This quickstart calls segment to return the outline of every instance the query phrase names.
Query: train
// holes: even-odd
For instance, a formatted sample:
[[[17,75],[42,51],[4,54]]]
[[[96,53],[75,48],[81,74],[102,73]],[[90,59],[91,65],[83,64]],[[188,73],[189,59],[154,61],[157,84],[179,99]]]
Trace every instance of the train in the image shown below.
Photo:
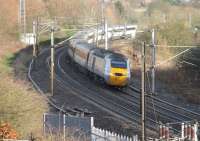
[[[91,30],[87,32],[83,31],[78,33],[70,40],[69,41],[67,49],[67,53],[71,60],[76,63],[80,65],[82,67],[87,70],[88,73],[94,76],[101,78],[107,85],[117,87],[124,87],[128,85],[130,81],[131,77],[130,61],[128,58],[121,54],[113,52],[109,50],[104,50],[106,49],[96,47],[94,43],[88,43],[87,39],[89,34],[91,34]]]

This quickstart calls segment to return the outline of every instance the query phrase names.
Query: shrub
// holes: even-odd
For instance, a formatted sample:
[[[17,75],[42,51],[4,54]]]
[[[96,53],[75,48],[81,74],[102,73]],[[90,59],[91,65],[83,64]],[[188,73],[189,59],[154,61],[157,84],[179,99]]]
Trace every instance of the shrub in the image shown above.
[[[0,124],[0,139],[17,139],[17,132],[10,126],[11,125],[7,123],[4,123]]]

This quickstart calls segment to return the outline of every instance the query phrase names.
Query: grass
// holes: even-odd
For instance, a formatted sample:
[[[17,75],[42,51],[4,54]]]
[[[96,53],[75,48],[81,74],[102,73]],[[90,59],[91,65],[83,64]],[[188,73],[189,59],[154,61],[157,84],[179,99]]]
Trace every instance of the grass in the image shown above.
[[[0,60],[0,65],[1,63],[0,67],[1,73],[4,72],[4,73],[8,73],[12,72],[12,70],[11,65],[14,58],[14,54],[12,53],[7,53],[9,54],[5,54],[5,57],[4,55],[3,59]]]
[[[182,97],[186,101],[189,103],[194,104],[200,104],[200,96],[198,92],[199,90],[199,80],[200,76],[198,74],[200,73],[196,70],[195,72],[191,67],[185,68],[178,68],[176,65],[179,59],[175,59],[173,60],[168,62],[156,68],[156,79],[158,83],[161,82],[167,86],[169,90],[171,90],[174,94],[175,95]],[[133,72],[134,72],[133,76],[135,77],[140,76],[137,69],[141,70],[140,69],[141,65],[141,59],[139,54],[141,53],[141,45],[137,45],[136,43],[130,43],[132,42],[125,44],[121,47],[119,43],[115,43],[113,46],[113,51],[118,51],[123,54],[127,55],[131,59]],[[164,48],[157,48],[156,54],[156,58],[157,64],[162,62],[175,55],[174,52],[178,50],[178,49],[174,49],[166,48],[162,47]],[[146,53],[147,61],[147,66],[148,68],[151,64],[151,52],[150,48],[147,48],[147,55]],[[137,59],[134,59],[134,57],[127,54],[133,54],[137,55]],[[186,49],[179,49],[179,52],[180,52]],[[138,63],[137,61],[138,58]]]
[[[0,122],[7,122],[11,123],[13,127],[17,130],[20,138],[26,138],[31,133],[36,134],[41,133],[42,123],[42,115],[48,108],[46,101],[42,97],[37,94],[27,82],[22,79],[19,79],[14,76],[16,69],[19,71],[18,76],[24,75],[25,78],[27,70],[26,64],[30,60],[31,56],[24,53],[20,53],[20,56],[17,56],[16,52],[18,52],[25,47],[17,41],[16,42],[17,36],[17,11],[17,0],[11,0],[11,4],[4,1],[0,1],[0,13],[8,13],[6,14],[0,14],[0,40],[1,44],[0,53],[0,79],[1,77],[0,86]],[[73,9],[80,9],[80,4],[76,1],[62,1],[55,4],[56,0],[50,0],[51,2],[49,6],[47,2],[42,4],[39,0],[35,0],[38,2],[27,3],[27,6],[32,6],[28,8],[28,17],[32,18],[42,11],[46,14],[44,11],[46,10],[44,7],[51,9],[55,9],[59,10],[52,15],[63,16],[61,15],[69,16],[73,15],[75,17],[82,14],[91,13],[92,6],[87,8],[89,12],[85,11],[85,8],[77,11],[71,10],[69,6],[73,5]],[[153,20],[148,22],[149,18],[148,16],[138,16],[138,24],[141,25],[149,23],[149,25],[152,21],[154,26],[162,21],[162,13],[160,16],[160,20],[153,19],[153,17],[159,17],[152,14],[151,19]],[[176,12],[172,9],[168,10],[171,11],[168,15],[169,19],[174,19],[174,13],[179,13],[181,12]],[[42,40],[44,41],[42,45],[47,45],[51,44],[49,43],[49,35]],[[110,12],[110,17],[114,19],[114,14],[112,9]],[[70,32],[65,33],[68,37],[74,33],[69,31]],[[61,4],[61,6],[57,8],[57,4]],[[60,41],[56,39],[55,43]],[[191,13],[199,13],[195,11]],[[176,6],[176,11],[179,10]],[[38,8],[40,10],[34,10]],[[26,20],[30,22],[30,19]],[[1,34],[5,36],[1,37]],[[191,97],[191,94],[187,94]],[[188,15],[184,12],[183,14]],[[133,13],[132,11],[128,13]],[[133,17],[132,15],[128,17]],[[181,11],[185,11],[184,9]],[[95,15],[95,11],[93,14]],[[13,65],[15,68],[14,70]],[[199,15],[196,16],[199,17]],[[156,23],[153,22],[156,21]],[[196,22],[199,23],[199,21]]]
[[[16,53],[20,51],[24,46],[13,39],[4,39],[2,46],[1,44],[0,57],[0,79],[1,77],[0,86],[0,124],[5,122],[10,124],[17,132],[19,139],[26,138],[32,133],[36,135],[40,134],[42,130],[42,121],[43,113],[48,110],[48,106],[45,100],[39,95],[32,88],[25,80],[21,80],[15,77],[14,73],[15,69],[13,66],[17,66],[17,69],[23,71],[26,75],[26,68],[25,64],[20,61],[21,60],[16,61],[17,54]],[[28,61],[31,58],[26,54],[20,55],[20,59]]]
[[[44,112],[48,111],[48,107],[47,103],[32,87],[26,80],[27,70],[27,64],[31,57],[31,55],[23,52],[25,46],[21,44],[18,40],[18,24],[17,20],[18,1],[14,0],[11,0],[9,4],[4,1],[0,1],[0,41],[1,44],[0,49],[0,79],[1,77],[0,86],[0,124],[6,122],[10,123],[13,128],[17,130],[18,135],[19,139],[27,139],[32,132],[35,136],[42,133],[42,116]],[[45,4],[43,1],[38,0],[34,1],[29,1],[26,3],[27,9],[27,15],[29,15],[27,18],[27,26],[30,27],[32,22],[33,18],[41,14],[48,15],[47,10],[48,6],[48,2]],[[70,36],[73,32],[68,32],[64,35]],[[45,45],[49,45],[49,41],[43,44]],[[66,6],[62,9],[66,12]],[[74,10],[67,9],[69,11],[74,12]],[[50,4],[54,5],[55,0]],[[76,5],[78,2],[71,2]],[[50,37],[48,34],[45,40]],[[17,77],[16,76],[16,70],[18,70]],[[56,39],[55,43],[60,40]],[[26,29],[31,32],[31,29]],[[22,75],[25,77],[18,77]],[[60,8],[55,7],[59,10]],[[61,16],[60,14],[56,16]],[[1,14],[2,13],[7,13],[5,14]]]
[[[29,133],[33,132],[38,132],[42,127],[42,115],[46,110],[47,107],[45,103],[46,103],[45,100],[40,97],[36,92],[29,90],[31,88],[27,86],[25,82],[11,79],[9,76],[1,75],[0,74],[1,79],[0,86],[0,100],[1,98],[0,105],[0,112],[1,116],[0,117],[0,121],[3,122],[11,123],[11,125],[19,132],[17,132],[20,138],[26,138]]]
[[[166,5],[166,3],[152,3],[148,9],[147,13],[149,18],[143,18],[146,16],[142,15],[139,21],[140,29],[142,23],[149,25],[148,27],[150,30],[153,26],[156,30],[156,44],[166,45],[198,45],[199,43],[198,32],[195,40],[195,34],[193,33],[193,29],[195,25],[199,25],[199,19],[198,21],[200,15],[195,11],[199,9],[185,6],[174,6]],[[157,68],[156,78],[161,82],[167,85],[170,90],[172,90],[177,95],[183,98],[190,103],[195,104],[200,104],[200,96],[198,93],[199,89],[194,86],[199,84],[200,77],[195,78],[194,74],[198,74],[200,70],[193,72],[192,66],[185,68],[180,62],[184,61],[185,58],[183,57],[189,53],[185,53],[185,54],[176,59],[162,65]],[[156,51],[156,60],[158,64],[167,59],[185,50],[185,48],[176,48],[158,47]],[[151,34],[146,32],[139,37],[139,39],[145,41],[149,44],[151,43]],[[148,47],[146,51],[147,53],[147,60],[151,61],[151,53]],[[188,19],[188,13],[192,15],[191,24],[191,28]],[[183,66],[180,71],[178,66]],[[166,17],[166,19],[163,18],[163,13]],[[133,49],[138,50],[137,46]],[[193,63],[192,60],[186,61]],[[195,54],[195,53],[192,53],[192,57]],[[199,56],[195,57],[199,59]],[[197,81],[194,79],[198,79]],[[197,55],[197,50],[196,52]]]
[[[27,138],[32,132],[36,136],[41,136],[43,123],[42,122],[43,113],[47,111],[48,107],[46,101],[32,89],[32,87],[25,81],[27,76],[27,65],[29,61],[30,61],[32,57],[31,50],[27,48],[21,44],[18,45],[18,41],[13,41],[17,43],[12,44],[13,40],[9,39],[9,40],[5,41],[0,51],[1,52],[0,56],[0,79],[1,77],[0,86],[0,123],[4,123],[6,122],[10,123],[13,128],[16,129],[19,136],[19,138]],[[50,44],[50,41],[44,38],[40,45],[44,46]],[[54,43],[60,42],[64,38],[56,38]]]

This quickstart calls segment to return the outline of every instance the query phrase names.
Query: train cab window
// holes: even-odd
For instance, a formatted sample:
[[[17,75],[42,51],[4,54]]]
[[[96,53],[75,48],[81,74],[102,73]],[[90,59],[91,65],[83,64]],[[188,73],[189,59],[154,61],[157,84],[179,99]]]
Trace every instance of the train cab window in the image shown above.
[[[133,27],[128,27],[127,30],[135,30],[137,28]]]
[[[126,61],[116,60],[111,60],[111,67],[116,68],[127,68],[127,62]]]

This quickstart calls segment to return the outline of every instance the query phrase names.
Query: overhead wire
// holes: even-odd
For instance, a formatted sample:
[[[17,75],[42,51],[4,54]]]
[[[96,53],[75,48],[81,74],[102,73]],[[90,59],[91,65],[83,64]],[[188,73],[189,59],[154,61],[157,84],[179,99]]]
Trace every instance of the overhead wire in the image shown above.
[[[183,60],[181,63],[185,63],[189,65],[196,66],[194,67],[200,68],[200,66],[197,65],[191,62]]]
[[[188,48],[190,49],[187,49],[169,58],[164,61],[162,61],[162,62],[155,65],[154,67],[157,67],[167,63],[168,62],[174,59],[187,52],[191,51],[192,48]]]

